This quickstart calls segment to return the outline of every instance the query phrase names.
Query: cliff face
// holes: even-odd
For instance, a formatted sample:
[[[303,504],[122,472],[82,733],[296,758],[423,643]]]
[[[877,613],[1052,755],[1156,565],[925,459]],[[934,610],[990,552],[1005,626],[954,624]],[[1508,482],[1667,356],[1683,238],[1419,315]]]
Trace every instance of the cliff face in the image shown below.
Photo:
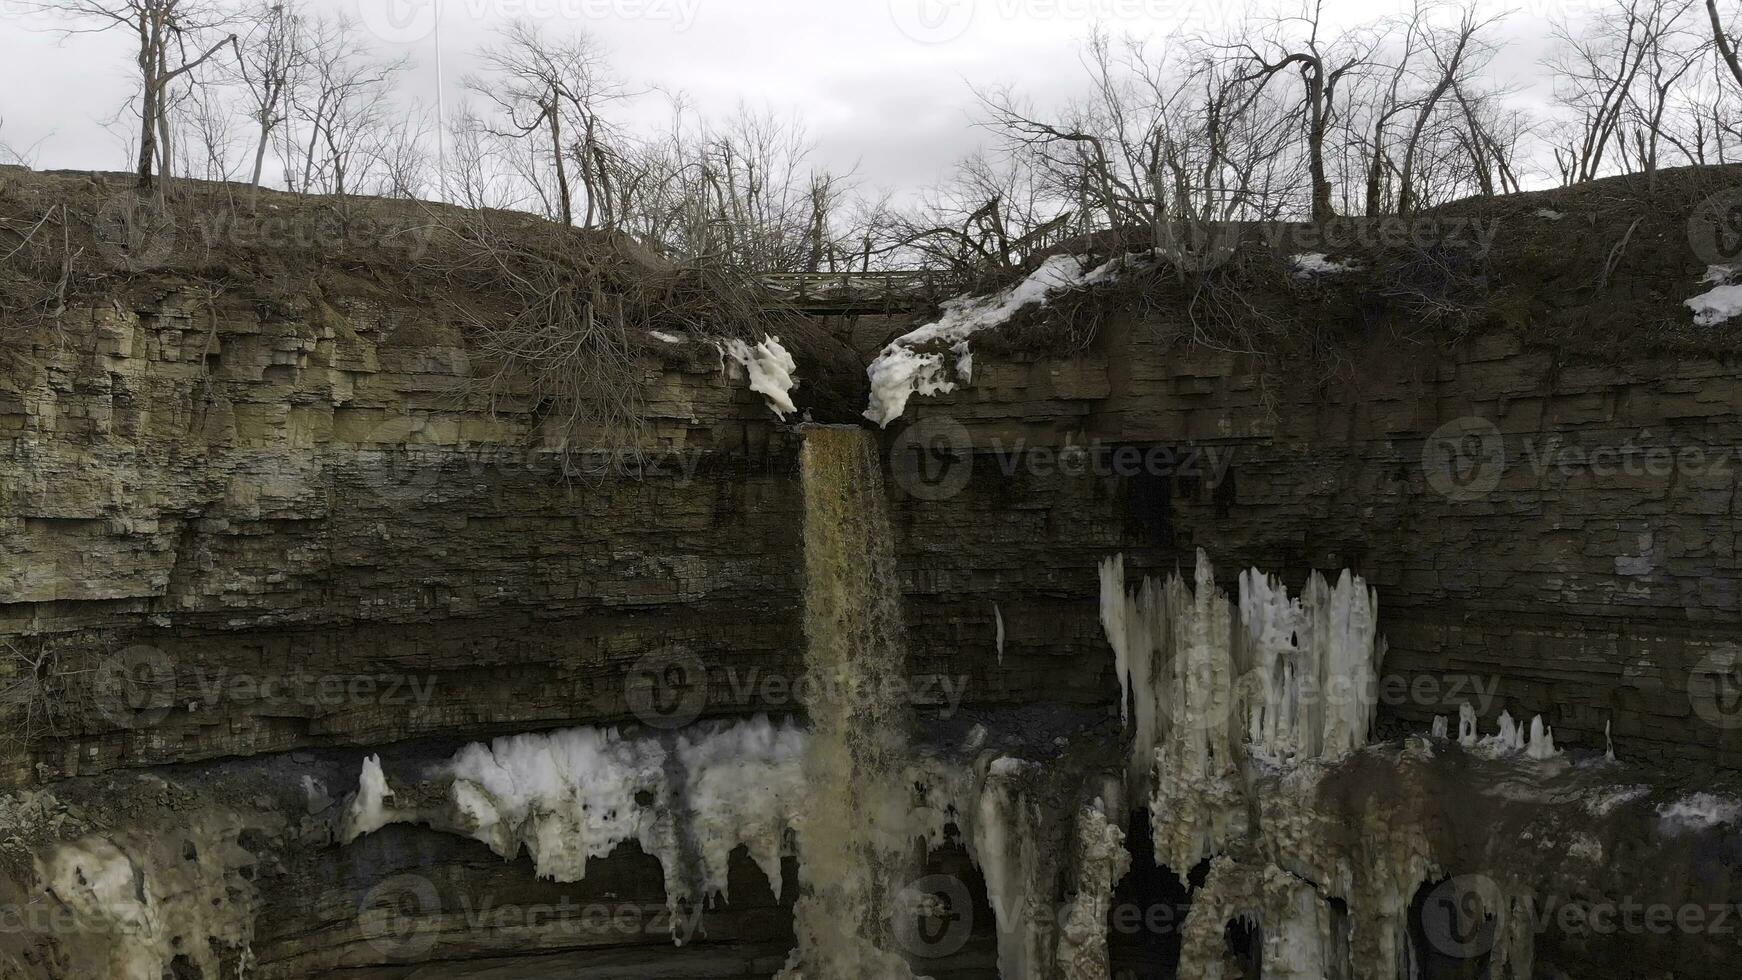
[[[92,699],[58,738],[37,743],[31,760],[51,776],[334,744],[366,745],[430,734],[496,730],[623,716],[621,669],[656,644],[686,643],[753,661],[789,652],[797,579],[790,561],[798,543],[789,446],[758,398],[725,378],[713,348],[690,344],[674,364],[650,360],[652,435],[638,456],[563,457],[526,450],[532,410],[463,408],[453,385],[470,371],[466,353],[405,311],[333,308],[322,323],[263,321],[245,309],[209,310],[176,292],[146,310],[93,310],[95,349],[48,350],[10,375],[0,425],[5,430],[0,624],[19,664],[26,656]]]
[[[333,297],[308,316],[285,317],[167,283],[155,298],[69,313],[68,341],[13,357],[0,391],[0,690],[0,810],[29,853],[0,847],[0,907],[24,898],[24,880],[56,873],[55,842],[102,837],[163,888],[164,915],[273,975],[581,950],[622,973],[731,961],[744,977],[772,974],[792,944],[790,856],[781,889],[733,849],[731,901],[709,915],[709,948],[672,951],[659,863],[633,842],[597,859],[581,884],[540,881],[528,854],[505,863],[476,841],[399,821],[339,847],[332,832],[364,753],[384,749],[402,813],[435,813],[441,792],[417,781],[460,742],[572,726],[629,724],[671,733],[696,720],[799,712],[803,671],[800,436],[703,340],[647,341],[650,431],[633,456],[539,453],[540,405],[485,404],[465,391],[479,366],[438,316],[362,297]],[[1099,563],[1122,551],[1135,572],[1191,567],[1198,548],[1213,556],[1226,587],[1254,565],[1298,584],[1313,569],[1351,568],[1379,592],[1379,630],[1390,642],[1379,694],[1380,733],[1419,732],[1471,704],[1483,732],[1540,714],[1561,745],[1602,752],[1677,775],[1742,765],[1742,724],[1728,687],[1742,634],[1736,511],[1742,372],[1719,360],[1648,358],[1619,368],[1551,356],[1494,332],[1446,349],[1368,344],[1339,384],[1311,387],[1254,358],[1165,342],[1153,316],[1106,325],[1086,350],[1059,356],[976,354],[970,386],[914,401],[882,437],[909,648],[904,697],[941,725],[997,716],[1035,738],[1119,757],[1119,683],[1099,616]],[[1469,788],[1462,757],[1388,748],[1356,767],[1266,790],[1262,819],[1297,836],[1236,840],[1192,882],[1209,913],[1165,953],[1113,936],[1115,962],[1215,955],[1224,920],[1299,903],[1327,922],[1351,913],[1336,878],[1368,858],[1398,858],[1392,906],[1437,876],[1517,863],[1575,892],[1651,831],[1657,799],[1635,794],[1574,871],[1502,848],[1472,855],[1470,839],[1523,839],[1503,765],[1477,766],[1494,785],[1471,815],[1439,805]],[[1075,810],[1120,763],[1094,756],[1024,811],[1047,826],[1011,843],[1034,882],[1120,881],[1109,820],[1144,803],[1108,797],[1090,821]],[[451,916],[384,939],[361,909],[406,891]],[[1010,929],[980,916],[947,975],[987,976]],[[932,859],[982,909],[989,883],[959,850]],[[1392,949],[1401,911],[1353,909],[1371,949]],[[1734,894],[1678,874],[1648,892],[1666,902]],[[170,913],[204,888],[241,910],[209,922]],[[97,976],[68,943],[25,976]],[[1155,853],[1119,887],[1160,901]],[[1090,921],[1105,916],[1085,888],[1051,897]],[[1610,948],[1559,939],[1542,946],[1574,964]],[[1550,808],[1590,789],[1576,773],[1539,794]],[[864,321],[826,326],[861,351],[876,328]],[[1044,795],[1004,774],[991,800]],[[1396,829],[1374,815],[1374,799],[1398,797]],[[1691,866],[1685,834],[1665,860]],[[115,862],[102,847],[64,860]],[[1696,842],[1726,848],[1707,821]]]
[[[90,310],[91,341],[16,361],[0,406],[5,472],[0,484],[0,622],[13,672],[32,664],[92,699],[24,754],[8,749],[6,772],[50,778],[208,758],[630,719],[628,670],[695,656],[709,671],[705,715],[793,709],[792,695],[767,679],[796,676],[800,587],[796,439],[704,342],[668,345],[647,360],[654,425],[640,456],[560,457],[526,449],[537,406],[483,407],[455,392],[473,367],[460,341],[409,312],[357,301],[312,323],[271,320],[172,291],[148,308]],[[1501,711],[1548,718],[1565,741],[1599,745],[1606,726],[1627,755],[1734,765],[1740,737],[1712,693],[1742,635],[1735,514],[1742,422],[1737,371],[1717,361],[1645,360],[1622,369],[1559,363],[1496,334],[1451,351],[1372,350],[1350,385],[1305,392],[1238,356],[1162,345],[1146,324],[1104,330],[1092,350],[1065,358],[980,358],[971,387],[922,400],[886,434],[913,655],[940,701],[1110,703],[1116,688],[1094,613],[1095,563],[1122,549],[1140,566],[1166,569],[1205,547],[1223,568],[1264,567],[1291,579],[1348,565],[1380,589],[1393,668],[1409,692],[1385,700],[1384,714],[1420,727],[1468,699],[1490,726]]]
[[[981,357],[973,387],[917,406],[930,431],[979,450],[953,495],[898,503],[916,604],[915,629],[938,647],[960,618],[978,619],[982,643],[1000,590],[1039,599],[1004,602],[1007,671],[1044,670],[1041,650],[1070,651],[1082,669],[1099,669],[1092,624],[1071,632],[1093,590],[1095,560],[1122,549],[1150,568],[1190,567],[1193,549],[1204,548],[1225,568],[1258,567],[1298,582],[1312,569],[1352,568],[1379,589],[1395,688],[1382,698],[1381,714],[1419,729],[1468,700],[1490,727],[1503,709],[1518,717],[1542,714],[1568,742],[1601,747],[1606,726],[1625,755],[1736,766],[1741,745],[1725,683],[1742,631],[1737,514],[1742,418],[1738,368],[1717,360],[1642,358],[1622,368],[1563,362],[1498,333],[1442,353],[1420,348],[1371,349],[1352,370],[1355,381],[1305,393],[1237,355],[1163,346],[1143,324],[1104,332],[1093,352],[1069,360],[1010,363]],[[1046,448],[1073,443],[1087,451],[1061,455]],[[1012,665],[1011,649],[1034,652]]]

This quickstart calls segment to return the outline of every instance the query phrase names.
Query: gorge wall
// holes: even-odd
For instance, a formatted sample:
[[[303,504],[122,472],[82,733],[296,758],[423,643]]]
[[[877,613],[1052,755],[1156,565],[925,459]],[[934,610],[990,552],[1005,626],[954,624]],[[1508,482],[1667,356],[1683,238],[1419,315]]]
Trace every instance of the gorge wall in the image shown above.
[[[12,372],[4,403],[4,633],[21,656],[55,652],[67,670],[93,668],[120,651],[149,670],[149,730],[88,719],[78,735],[7,759],[13,774],[41,764],[52,777],[223,756],[629,718],[621,671],[649,652],[676,648],[741,666],[736,687],[709,692],[708,713],[780,710],[753,672],[796,673],[800,576],[795,439],[702,343],[685,343],[676,364],[653,364],[656,431],[643,478],[622,478],[620,460],[562,461],[523,449],[530,415],[462,410],[451,390],[470,365],[456,338],[412,338],[415,313],[358,307],[318,325],[210,315],[174,294],[154,309],[94,311],[96,350],[55,352],[38,368]],[[1484,717],[1543,713],[1570,742],[1613,736],[1631,755],[1735,764],[1736,728],[1703,718],[1690,698],[1689,674],[1718,666],[1739,638],[1735,504],[1742,429],[1734,369],[1716,361],[1653,361],[1621,369],[1557,363],[1505,336],[1482,337],[1448,354],[1375,350],[1350,386],[1298,396],[1234,354],[1164,348],[1143,325],[1130,325],[1078,356],[1004,361],[982,356],[972,387],[913,405],[921,430],[891,425],[891,451],[973,449],[970,465],[898,479],[894,508],[915,662],[941,678],[964,678],[967,703],[1108,702],[1115,687],[1092,611],[1097,561],[1123,549],[1142,567],[1170,568],[1204,546],[1227,568],[1262,566],[1294,580],[1311,568],[1354,568],[1381,590],[1394,671],[1433,676],[1455,715],[1458,692],[1485,693]],[[1434,488],[1422,453],[1447,432],[1475,434],[1474,488]],[[1423,726],[1436,707],[1388,702],[1398,718]],[[376,679],[380,691],[334,695],[349,677]]]
[[[167,284],[154,300],[74,311],[72,339],[13,357],[0,388],[0,688],[73,695],[45,718],[32,696],[8,700],[0,768],[18,848],[6,868],[61,839],[115,828],[122,817],[167,827],[220,791],[229,810],[170,842],[132,841],[168,868],[191,848],[261,924],[243,945],[262,975],[402,976],[355,910],[409,873],[435,876],[443,908],[482,894],[540,908],[603,902],[631,910],[632,926],[445,920],[391,948],[449,960],[601,948],[636,964],[733,961],[740,976],[769,976],[791,948],[792,867],[772,886],[743,852],[731,855],[731,897],[703,943],[672,950],[658,866],[634,843],[603,857],[582,882],[540,882],[527,854],[505,863],[476,842],[396,822],[337,847],[324,823],[355,784],[359,755],[381,751],[402,808],[431,804],[411,773],[469,741],[582,725],[652,726],[801,712],[803,556],[799,437],[704,338],[646,342],[651,429],[637,456],[567,460],[525,448],[541,427],[540,405],[482,403],[462,389],[476,367],[458,334],[435,317],[364,296],[331,296],[313,316],[288,318]],[[1421,731],[1470,702],[1484,731],[1541,714],[1561,744],[1602,752],[1693,780],[1742,765],[1738,707],[1727,695],[1742,631],[1736,513],[1742,374],[1721,360],[1568,361],[1497,331],[1442,349],[1372,342],[1340,382],[1308,386],[1256,358],[1170,342],[1163,315],[1104,326],[1086,350],[1056,356],[976,354],[971,386],[914,402],[883,437],[913,704],[940,724],[1016,711],[1034,730],[1115,750],[1078,765],[1084,784],[1118,768],[1118,680],[1099,616],[1101,562],[1121,551],[1135,574],[1192,568],[1199,548],[1213,557],[1225,588],[1253,565],[1297,584],[1313,569],[1351,569],[1379,591],[1379,630],[1389,640],[1379,731]],[[1349,814],[1368,812],[1387,791],[1348,775],[1326,781]],[[938,976],[993,976],[997,957],[984,935]],[[865,347],[866,322],[824,322],[841,347]],[[1444,787],[1403,760],[1400,767],[1410,800]],[[1217,902],[1258,884],[1211,869]],[[799,400],[832,381],[801,357]],[[955,861],[979,904],[989,883],[943,851],[932,863]],[[1077,830],[1048,825],[1060,853]],[[1498,803],[1483,819],[1514,828]]]

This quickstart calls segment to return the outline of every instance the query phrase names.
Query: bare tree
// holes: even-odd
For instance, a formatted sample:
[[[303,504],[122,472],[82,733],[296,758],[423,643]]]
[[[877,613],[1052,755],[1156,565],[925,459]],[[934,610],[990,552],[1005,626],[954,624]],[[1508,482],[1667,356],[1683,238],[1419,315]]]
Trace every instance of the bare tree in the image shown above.
[[[262,0],[249,16],[249,27],[241,42],[236,72],[249,98],[249,110],[257,129],[250,179],[250,204],[257,200],[266,154],[275,130],[286,121],[288,110],[288,93],[294,79],[305,63],[303,19],[293,0]]]
[[[1561,21],[1553,27],[1558,49],[1547,64],[1556,75],[1559,98],[1578,115],[1552,150],[1564,184],[1582,182],[1601,175],[1632,95],[1634,85],[1667,32],[1671,31],[1692,0],[1618,0],[1616,6],[1599,14],[1581,30]]]
[[[1338,84],[1367,61],[1368,50],[1348,34],[1337,44],[1321,37],[1323,0],[1312,0],[1299,15],[1280,17],[1256,33],[1259,42],[1245,41],[1226,46],[1246,68],[1236,82],[1250,82],[1260,89],[1288,69],[1297,69],[1303,84],[1301,103],[1311,192],[1310,215],[1315,222],[1334,217],[1333,192],[1326,166],[1326,140],[1335,116]],[[1297,30],[1305,33],[1301,38],[1293,37]]]
[[[164,101],[170,84],[235,44],[235,34],[218,35],[217,28],[226,21],[225,12],[211,0],[34,0],[33,6],[90,26],[63,29],[68,34],[97,33],[120,29],[137,35],[136,62],[140,76],[138,111],[140,120],[136,179],[141,190],[154,186],[154,168],[168,153],[169,120]]]
[[[409,65],[405,59],[378,60],[347,17],[332,19],[319,18],[308,25],[303,56],[285,95],[289,114],[305,128],[295,149],[300,161],[287,161],[286,180],[291,189],[306,192],[317,189],[343,195],[353,188],[361,175],[356,170],[373,162],[373,141],[394,116],[393,90],[399,75]]]
[[[1431,89],[1419,100],[1414,121],[1406,141],[1401,165],[1397,212],[1404,215],[1413,210],[1416,202],[1417,157],[1428,125],[1442,99],[1467,71],[1473,61],[1479,66],[1485,64],[1487,52],[1475,36],[1495,20],[1478,20],[1473,4],[1464,8],[1456,27],[1442,30],[1429,27],[1426,48],[1434,61],[1435,75]]]
[[[1706,0],[1705,4],[1710,23],[1713,40],[1720,55],[1731,76],[1742,86],[1742,61],[1738,57],[1736,40],[1730,36],[1723,24],[1716,0]]]
[[[505,126],[493,129],[497,135],[519,139],[538,135],[546,141],[543,155],[552,168],[556,189],[555,216],[565,224],[575,223],[574,193],[568,167],[571,160],[578,165],[586,209],[583,224],[591,228],[601,216],[607,226],[613,223],[609,142],[611,129],[602,116],[607,105],[627,95],[611,75],[601,48],[587,35],[553,40],[529,21],[517,21],[500,30],[496,42],[478,52],[484,69],[464,80],[467,88],[495,105]]]

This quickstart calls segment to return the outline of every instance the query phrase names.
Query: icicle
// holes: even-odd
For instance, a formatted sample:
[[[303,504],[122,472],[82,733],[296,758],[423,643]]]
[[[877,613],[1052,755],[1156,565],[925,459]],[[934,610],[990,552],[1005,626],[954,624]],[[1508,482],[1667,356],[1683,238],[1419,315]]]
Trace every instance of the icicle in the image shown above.
[[[1459,734],[1458,739],[1461,745],[1467,748],[1476,746],[1478,739],[1477,717],[1473,706],[1466,702],[1460,706]]]
[[[1124,555],[1120,554],[1104,560],[1099,566],[1100,586],[1100,616],[1104,632],[1115,654],[1115,673],[1121,689],[1120,708],[1122,724],[1129,724],[1129,703],[1131,699],[1131,683],[1128,650],[1128,636],[1127,615],[1130,604],[1125,592],[1124,579]]]
[[[1611,736],[1611,721],[1606,721],[1605,726],[1606,760],[1612,762],[1617,761]]]
[[[1545,725],[1541,716],[1537,715],[1532,720],[1527,751],[1529,757],[1535,760],[1544,761],[1553,758],[1559,754],[1554,744],[1552,729]]]
[[[1000,607],[995,602],[994,606],[995,628],[995,638],[998,664],[1002,667],[1004,658],[1005,628]]]
[[[348,843],[360,836],[374,831],[396,821],[384,802],[394,795],[386,782],[378,755],[372,755],[365,758],[360,771],[358,789],[353,795],[341,819],[338,835],[340,843]]]
[[[1523,748],[1523,738],[1518,726],[1508,711],[1503,710],[1499,720],[1499,731],[1496,737],[1496,745],[1498,749],[1516,751]]]
[[[1448,737],[1448,719],[1444,716],[1436,716],[1433,720],[1431,733],[1434,738],[1444,739]]]

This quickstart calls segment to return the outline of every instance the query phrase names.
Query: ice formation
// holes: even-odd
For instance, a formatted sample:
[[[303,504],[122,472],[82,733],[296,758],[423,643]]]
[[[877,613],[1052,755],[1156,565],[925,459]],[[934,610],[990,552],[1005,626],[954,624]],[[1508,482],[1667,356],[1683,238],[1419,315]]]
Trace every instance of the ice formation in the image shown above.
[[[795,360],[776,337],[766,337],[762,342],[753,346],[738,338],[717,342],[723,360],[729,358],[747,373],[750,389],[763,395],[772,411],[782,418],[797,411],[790,394],[797,385]]]
[[[567,882],[584,878],[589,858],[604,857],[625,842],[634,841],[663,864],[669,906],[676,912],[681,902],[694,907],[727,894],[727,855],[742,844],[778,891],[781,883],[780,860],[787,830],[795,824],[803,793],[803,731],[759,717],[734,724],[709,724],[675,736],[630,738],[613,729],[583,728],[506,737],[466,746],[439,770],[449,795],[440,808],[386,810],[378,805],[386,784],[375,756],[365,761],[358,791],[341,822],[357,835],[396,822],[417,822],[475,838],[508,860],[525,848],[541,877]],[[695,853],[686,852],[685,841],[695,841]]]
[[[384,803],[393,795],[387,784],[378,756],[374,755],[365,758],[359,777],[359,787],[348,803],[338,831],[338,838],[343,844],[395,821]]]
[[[192,975],[220,977],[224,960],[245,965],[251,961],[255,891],[252,874],[257,859],[235,843],[241,827],[226,816],[204,812],[185,818],[185,824],[172,833],[117,833],[55,844],[37,856],[33,867],[40,892],[30,900],[59,918],[63,911],[77,941],[64,948],[66,976],[89,976],[117,980],[156,980],[192,968]],[[6,927],[16,928],[20,920],[12,918]]]
[[[1552,728],[1546,727],[1541,716],[1537,715],[1532,720],[1526,752],[1531,759],[1543,761],[1557,757],[1560,753],[1556,748],[1553,737]]]
[[[1732,266],[1710,266],[1702,280],[1702,284],[1712,285],[1713,289],[1685,300],[1685,305],[1693,311],[1696,325],[1713,326],[1731,319],[1742,312],[1742,283],[1733,282],[1738,270]]]
[[[1101,564],[1101,622],[1113,651],[1122,696],[1122,717],[1135,728],[1131,777],[1142,786],[1158,752],[1172,753],[1175,766],[1194,776],[1227,772],[1237,763],[1236,748],[1278,762],[1337,759],[1365,745],[1377,706],[1378,672],[1386,647],[1377,633],[1377,594],[1349,572],[1343,572],[1334,588],[1315,572],[1297,599],[1276,579],[1251,569],[1239,578],[1238,624],[1227,596],[1216,588],[1208,556],[1199,550],[1192,589],[1176,574],[1164,582],[1149,577],[1127,592],[1122,554]]]
[[[1473,706],[1468,703],[1460,704],[1459,734],[1458,739],[1460,744],[1467,748],[1474,747],[1477,743],[1478,738],[1477,715]]]
[[[1004,660],[1005,626],[1000,607],[994,603],[995,635],[995,640],[997,656],[997,661],[1001,667]]]
[[[915,393],[928,396],[955,390],[958,384],[968,382],[973,365],[967,339],[977,332],[1000,325],[1028,306],[1045,306],[1052,294],[1099,281],[1112,274],[1112,263],[1085,272],[1086,258],[1069,255],[1050,256],[1022,282],[987,297],[965,296],[945,301],[940,318],[890,342],[868,368],[871,391],[865,417],[883,427],[903,413],[909,397]]]

